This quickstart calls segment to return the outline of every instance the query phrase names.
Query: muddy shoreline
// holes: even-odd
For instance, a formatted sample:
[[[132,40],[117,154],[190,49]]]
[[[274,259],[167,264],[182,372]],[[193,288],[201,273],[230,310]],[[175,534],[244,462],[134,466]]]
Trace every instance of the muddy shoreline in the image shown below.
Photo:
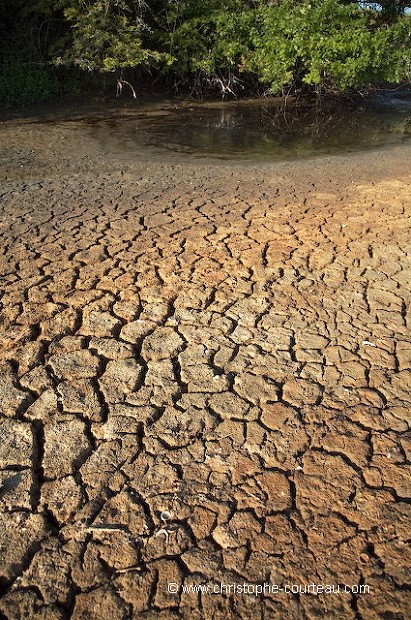
[[[0,614],[8,620],[29,619],[266,620],[304,620],[322,617],[338,620],[406,620],[409,612],[410,424],[411,349],[410,316],[411,198],[410,147],[276,164],[220,164],[142,153],[139,161],[104,151],[80,123],[1,123],[0,224],[2,295],[0,299]],[[334,592],[289,593],[283,586],[334,585]],[[269,584],[261,594],[255,584]]]
[[[172,184],[174,175],[190,178],[220,178],[243,176],[263,182],[277,179],[280,183],[287,179],[293,184],[297,183],[304,192],[304,185],[309,189],[310,185],[332,184],[341,186],[364,182],[375,182],[382,179],[400,177],[407,173],[411,150],[411,144],[397,145],[344,154],[321,155],[273,162],[263,158],[255,162],[251,158],[239,161],[228,157],[222,161],[198,154],[194,157],[189,154],[148,146],[133,141],[131,146],[122,144],[123,135],[116,140],[115,129],[111,134],[100,129],[111,112],[101,105],[90,117],[91,106],[82,107],[76,115],[70,107],[62,112],[59,120],[55,119],[56,115],[46,111],[42,114],[15,119],[3,120],[0,124],[0,179],[5,180],[23,180],[60,177],[89,174],[98,176],[115,172],[134,174],[153,174],[161,179],[165,175]],[[142,106],[137,113],[135,108],[119,107],[113,108],[114,118],[133,118],[144,128],[144,118],[160,118],[172,113],[181,103],[162,102],[152,106]]]

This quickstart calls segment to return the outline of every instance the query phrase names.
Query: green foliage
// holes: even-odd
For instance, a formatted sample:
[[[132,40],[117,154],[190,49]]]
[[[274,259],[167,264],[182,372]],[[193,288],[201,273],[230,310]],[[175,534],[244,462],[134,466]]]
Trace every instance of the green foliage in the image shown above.
[[[61,90],[58,77],[48,61],[47,48],[55,32],[54,26],[59,23],[53,2],[45,0],[33,0],[29,2],[22,0],[0,0],[0,105],[8,106],[15,105],[22,105],[47,99],[58,94]]]
[[[64,11],[65,18],[72,23],[73,42],[71,46],[63,56],[58,56],[54,59],[56,64],[69,63],[89,71],[111,72],[139,66],[162,60],[167,60],[166,55],[156,50],[151,50],[143,46],[142,33],[146,27],[143,18],[143,12],[146,5],[141,0],[128,3],[124,0],[96,0],[89,2],[82,0],[72,1]]]
[[[202,16],[196,16],[183,22],[175,31],[173,35],[174,43],[173,48],[176,59],[175,69],[183,73],[201,71],[209,75],[220,70],[240,69],[241,58],[249,52],[249,38],[250,28],[254,19],[254,13],[250,11],[231,11],[219,8]]]
[[[409,78],[410,41],[410,22],[407,17],[391,25],[375,26],[375,12],[361,10],[356,4],[343,5],[337,0],[309,0],[296,4],[291,0],[284,0],[279,4],[262,6],[258,12],[259,26],[254,32],[254,51],[249,58],[250,66],[259,76],[262,81],[269,83],[272,91],[276,92],[293,84],[304,84],[315,87],[322,86],[344,90],[361,87],[376,81],[398,82]]]
[[[258,82],[273,93],[307,90],[322,92],[364,88],[371,84],[411,82],[411,16],[404,14],[404,8],[411,0],[381,0],[382,11],[376,11],[371,2],[363,8],[349,0],[225,0],[133,0],[0,0],[0,102],[11,104],[29,102],[81,87],[80,74],[114,73],[120,84],[132,84],[123,79],[123,72],[146,68],[159,74],[171,74],[176,81],[183,80],[189,84],[205,81],[209,85],[218,85],[222,92],[235,92],[241,82],[256,86]]]
[[[199,73],[206,76],[228,76],[250,80],[256,79],[275,93],[292,89],[343,90],[364,87],[374,82],[386,82],[397,83],[410,80],[410,17],[403,16],[397,6],[396,18],[392,19],[391,6],[394,0],[387,0],[383,12],[361,9],[358,4],[339,0],[280,0],[276,2],[229,0],[224,3],[207,0],[201,3],[191,0],[168,0],[158,22],[161,34],[155,44],[170,51],[174,56],[173,71],[180,76],[190,78]],[[391,18],[385,21],[382,15],[390,12]]]
[[[0,70],[0,101],[4,106],[22,105],[38,101],[42,101],[56,95],[59,91],[59,85],[56,77],[49,67],[44,65],[39,62],[34,62],[27,59],[9,57]]]

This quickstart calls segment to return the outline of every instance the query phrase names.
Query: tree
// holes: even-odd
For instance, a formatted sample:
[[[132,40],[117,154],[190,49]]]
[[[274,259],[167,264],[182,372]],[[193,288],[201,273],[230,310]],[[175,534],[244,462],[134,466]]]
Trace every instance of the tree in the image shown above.
[[[296,3],[291,0],[283,0],[279,4],[262,6],[258,12],[259,23],[254,32],[254,52],[250,53],[249,64],[262,80],[270,83],[272,92],[291,87],[300,88],[305,85],[318,89],[333,89],[344,90],[364,87],[374,82],[400,82],[410,79],[411,50],[410,46],[411,24],[409,17],[404,17],[391,24],[382,23],[375,11],[364,11],[355,3],[344,4],[337,0],[306,0]]]
[[[71,25],[72,29],[72,41],[70,46],[64,54],[55,58],[55,64],[72,64],[80,69],[92,72],[115,72],[117,77],[118,90],[121,92],[124,83],[129,85],[135,97],[136,95],[133,86],[123,78],[123,71],[128,68],[134,68],[160,62],[169,62],[169,55],[156,50],[145,47],[143,41],[143,34],[147,27],[143,17],[148,7],[143,0],[76,0],[71,0],[64,10],[64,15]]]
[[[72,67],[75,75],[109,73],[117,78],[118,93],[127,84],[135,97],[136,69],[147,69],[158,75],[170,76],[175,84],[184,83],[201,94],[204,89],[218,90],[222,95],[238,93],[242,87],[269,90],[273,93],[311,91],[319,93],[364,88],[376,83],[398,84],[411,81],[411,15],[404,11],[411,0],[382,0],[377,4],[367,1],[359,3],[348,0],[225,0],[123,0],[0,0],[0,100],[12,102],[40,99],[61,89],[66,80],[58,80],[58,67]]]
[[[48,63],[47,49],[57,24],[57,19],[53,11],[52,3],[41,0],[33,0],[29,3],[22,0],[0,0],[0,103],[11,105],[45,99],[56,94],[58,90],[57,78]]]

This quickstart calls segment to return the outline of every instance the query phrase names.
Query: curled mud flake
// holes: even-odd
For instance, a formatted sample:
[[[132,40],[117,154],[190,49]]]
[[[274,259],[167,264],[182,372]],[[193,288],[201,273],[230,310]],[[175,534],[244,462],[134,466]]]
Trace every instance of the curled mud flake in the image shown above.
[[[160,519],[164,526],[159,530],[155,533],[154,537],[156,538],[160,536],[165,536],[166,545],[169,541],[169,536],[173,533],[177,531],[178,526],[169,522],[173,519],[174,513],[167,510],[163,510],[160,514]]]
[[[128,574],[126,573],[134,572],[141,573],[143,570],[142,566],[138,565],[136,566],[132,566],[121,569],[116,569],[116,571],[115,571],[117,575]]]
[[[169,536],[171,532],[171,531],[165,529],[165,528],[161,528],[155,535],[155,537],[157,537],[163,535],[164,535],[166,542],[167,544],[169,540]]]
[[[376,346],[376,344],[368,340],[365,340],[361,343],[365,346],[377,347]]]
[[[86,531],[93,532],[123,532],[125,531],[121,528],[114,526],[116,525],[104,524],[98,524],[100,525],[89,526]]]
[[[218,382],[222,381],[224,379],[224,375],[222,374],[215,374],[213,378],[213,381]]]

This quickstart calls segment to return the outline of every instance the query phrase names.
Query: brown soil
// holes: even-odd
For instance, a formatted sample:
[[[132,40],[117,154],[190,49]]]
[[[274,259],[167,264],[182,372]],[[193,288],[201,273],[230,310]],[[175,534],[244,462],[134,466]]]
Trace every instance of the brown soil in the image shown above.
[[[0,495],[0,618],[14,619],[188,619],[307,620],[317,618],[349,620],[405,620],[410,617],[409,485],[411,377],[410,148],[371,154],[268,166],[218,166],[148,160],[139,164],[105,156],[77,125],[2,124],[1,254]],[[254,585],[340,585],[340,593],[232,592],[245,582]],[[183,586],[222,584],[231,585],[231,593],[183,592]],[[169,583],[175,584],[176,593],[166,591]]]

